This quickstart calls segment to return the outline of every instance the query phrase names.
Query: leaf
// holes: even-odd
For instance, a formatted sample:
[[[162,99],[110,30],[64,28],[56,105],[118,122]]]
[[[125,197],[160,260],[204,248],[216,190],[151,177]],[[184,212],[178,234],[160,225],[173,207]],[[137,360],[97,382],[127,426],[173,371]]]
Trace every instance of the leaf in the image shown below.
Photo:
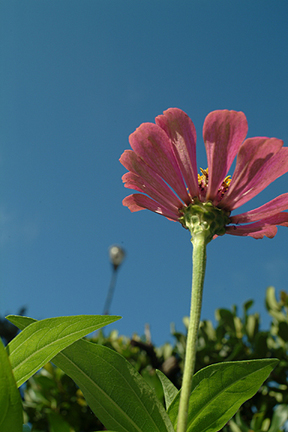
[[[157,375],[162,385],[164,393],[166,408],[167,411],[169,407],[178,392],[178,390],[171,381],[167,378],[165,374],[163,374],[160,370],[156,370]]]
[[[266,291],[266,297],[265,301],[268,312],[272,309],[273,310],[279,312],[281,311],[281,307],[277,301],[276,298],[275,291],[275,287],[271,286],[269,286]]]
[[[166,412],[153,391],[127,360],[115,351],[103,346],[83,340],[79,340],[61,352],[52,360],[55,365],[60,368],[75,381],[82,391],[89,406],[106,428],[116,432],[157,432],[175,432]],[[17,322],[13,321],[19,328],[23,328],[32,322],[32,318],[17,317]]]
[[[21,330],[22,330],[32,323],[37,322],[37,320],[29,317],[17,315],[9,315],[5,318],[16,326]]]
[[[230,420],[229,423],[229,427],[231,430],[231,432],[243,432],[243,430],[241,430],[237,424],[232,420]]]
[[[259,332],[259,316],[256,312],[254,315],[249,315],[247,316],[246,325],[246,333],[249,341],[251,342]]]
[[[271,286],[267,288],[266,293],[266,297],[265,301],[267,310],[269,314],[279,322],[284,321],[285,323],[286,319],[286,316],[281,311],[282,307],[280,303],[277,302],[275,294],[275,288]]]
[[[266,359],[262,360],[257,360],[219,363],[203,368],[193,376],[192,391],[189,401],[187,432],[197,431],[198,432],[216,432],[220,430],[238,410],[241,405],[255,394],[261,385],[267,378],[278,362],[278,359]],[[169,416],[174,426],[177,424],[177,420],[180,392],[178,392],[168,411]]]
[[[116,352],[106,347],[83,340],[79,340],[59,354],[52,361],[76,382],[82,391],[89,406],[106,428],[120,432],[175,432],[166,412],[152,389],[125,358]]]
[[[257,412],[254,414],[250,423],[250,429],[252,429],[254,431],[259,431],[262,429],[266,430],[263,427],[263,422],[265,422],[265,411],[261,411]]]
[[[9,353],[12,368],[18,387],[62,350],[77,340],[83,337],[91,332],[117,320],[121,317],[111,316],[82,315],[78,316],[51,318],[38,321],[32,323],[13,339],[6,348]],[[17,323],[17,317],[8,316],[11,322]],[[23,319],[18,322],[24,323]]]
[[[251,299],[247,301],[246,301],[243,306],[244,311],[245,315],[247,315],[247,311],[253,306],[254,302],[255,301]]]
[[[22,404],[20,394],[17,388],[15,380],[12,371],[11,365],[9,359],[2,342],[0,337],[0,408],[0,428],[1,432],[22,432],[23,419],[23,415]]]
[[[235,421],[238,426],[239,426],[241,432],[249,432],[249,429],[250,429],[247,425],[242,418],[240,414],[240,410],[239,412],[238,410],[235,416]],[[233,420],[232,420],[230,421],[229,422],[229,427],[232,421],[233,423]],[[251,429],[250,431],[251,432]]]

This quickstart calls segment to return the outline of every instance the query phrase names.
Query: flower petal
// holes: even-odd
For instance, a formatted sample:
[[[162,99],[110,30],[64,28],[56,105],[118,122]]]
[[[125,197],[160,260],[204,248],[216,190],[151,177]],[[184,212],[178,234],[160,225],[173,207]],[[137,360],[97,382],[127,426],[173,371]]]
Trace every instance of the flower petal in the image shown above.
[[[130,172],[135,174],[141,178],[145,184],[150,184],[151,188],[155,190],[164,197],[165,197],[166,201],[170,203],[178,208],[183,206],[183,204],[171,189],[167,185],[158,174],[153,171],[134,151],[130,150],[125,150],[121,156],[120,161],[125,168]],[[127,172],[122,178],[125,183],[127,178]],[[131,186],[124,185],[127,187],[133,188],[135,187]],[[143,191],[144,193],[148,193]]]
[[[277,229],[276,225],[279,226],[284,226],[288,227],[288,213],[283,212],[268,218],[263,219],[257,222],[251,224],[238,226],[233,225],[226,228],[226,233],[228,234],[240,236],[250,236],[256,239],[260,239],[265,236],[269,238],[273,238],[277,233]]]
[[[124,198],[122,202],[124,206],[127,206],[131,212],[141,211],[139,210],[147,209],[162,215],[166,217],[177,222],[179,218],[179,214],[168,209],[165,206],[161,205],[148,197],[142,194],[134,194]]]
[[[247,223],[257,221],[261,219],[273,216],[280,212],[284,210],[288,210],[288,193],[285,193],[270,201],[262,206],[244,213],[230,217],[231,222],[236,224],[243,223]]]
[[[210,113],[205,119],[203,129],[203,136],[207,154],[209,178],[207,194],[205,199],[213,201],[213,200],[217,195],[220,186],[228,172],[240,146],[245,138],[248,130],[247,120],[244,113],[240,112],[224,110],[219,110]]]
[[[124,174],[122,178],[123,182],[125,183],[125,187],[136,190],[144,193],[157,202],[163,205],[172,211],[177,212],[179,206],[173,204],[164,196],[155,189],[147,182],[142,178],[133,173],[129,172]],[[183,204],[178,200],[182,208]]]
[[[189,190],[191,197],[197,197],[199,192],[198,182],[196,154],[196,132],[194,124],[185,112],[177,108],[170,108],[155,119],[157,125],[163,129],[170,139],[174,148],[176,157],[186,184]]]
[[[239,151],[237,158],[235,170],[227,193],[224,197],[220,204],[222,208],[226,207],[230,210],[236,209],[254,197],[276,179],[288,171],[288,148],[281,148],[283,144],[281,140],[274,138],[257,137],[248,139],[244,142]]]
[[[261,239],[265,236],[269,238],[273,238],[276,234],[277,232],[277,228],[278,227],[269,225],[265,227],[262,226],[258,227],[253,227],[247,228],[250,226],[247,226],[245,230],[243,226],[232,226],[227,228],[226,230],[226,234],[234,235],[239,236],[248,236],[252,237],[256,239]]]
[[[129,140],[131,146],[135,153],[143,159],[146,163],[148,165],[171,186],[181,199],[187,204],[191,201],[188,194],[176,159],[174,153],[171,141],[164,131],[158,126],[152,123],[143,123],[135,132],[130,135]]]

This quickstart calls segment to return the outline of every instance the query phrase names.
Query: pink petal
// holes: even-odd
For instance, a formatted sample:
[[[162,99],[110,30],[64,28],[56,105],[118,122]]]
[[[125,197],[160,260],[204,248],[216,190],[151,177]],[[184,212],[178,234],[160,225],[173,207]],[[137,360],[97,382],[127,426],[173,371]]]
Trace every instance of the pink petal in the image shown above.
[[[198,196],[199,189],[198,186],[198,174],[196,156],[196,132],[194,124],[185,112],[177,108],[171,108],[163,112],[164,115],[156,116],[156,124],[163,129],[170,139],[174,148],[176,157],[186,184],[192,197]]]
[[[209,113],[205,120],[203,128],[203,136],[207,154],[209,178],[206,200],[213,200],[217,195],[220,186],[228,172],[242,142],[245,139],[248,129],[247,121],[244,113],[240,112],[224,110],[220,110]]]
[[[140,210],[147,209],[162,215],[177,222],[179,218],[179,214],[168,209],[164,206],[159,204],[153,200],[146,196],[142,194],[134,194],[129,196],[128,196],[123,199],[122,203],[129,208],[131,212],[135,212]]]
[[[176,159],[174,153],[171,141],[163,130],[158,126],[152,123],[143,123],[135,132],[130,135],[129,140],[131,146],[138,156],[142,158],[146,163],[148,165],[171,186],[181,199],[187,204],[191,201],[188,194]]]
[[[264,227],[263,226],[259,227],[251,227],[249,230],[247,226],[246,231],[243,226],[235,227],[237,226],[232,226],[227,228],[226,230],[226,234],[234,235],[239,236],[248,236],[252,237],[256,239],[261,239],[265,236],[269,238],[273,238],[276,235],[277,231],[277,227],[275,226],[269,226],[271,225]]]
[[[183,204],[171,189],[167,185],[158,174],[153,171],[134,151],[130,150],[125,150],[121,156],[120,161],[127,170],[133,173],[142,178],[143,182],[150,185],[152,189],[156,190],[160,194],[165,197],[166,201],[179,208],[183,206]],[[122,178],[124,182],[126,178],[125,175]]]
[[[274,138],[257,137],[248,139],[244,142],[239,151],[237,158],[235,171],[232,178],[230,187],[220,204],[221,208],[225,207],[231,210],[235,209],[247,202],[259,193],[277,178],[288,171],[288,148],[281,148],[283,144],[281,140]]]
[[[238,226],[233,225],[226,228],[226,233],[228,234],[240,236],[250,236],[256,239],[263,238],[265,236],[269,238],[273,238],[277,233],[277,229],[276,225],[280,226],[284,226],[288,227],[288,213],[283,212],[268,218],[263,219],[257,222],[251,224]]]
[[[230,218],[231,222],[236,224],[243,223],[247,223],[257,221],[257,220],[273,216],[280,212],[284,210],[288,210],[288,193],[286,193],[281,195],[260,207],[238,215],[233,216]]]
[[[146,194],[151,198],[160,204],[161,204],[170,209],[174,212],[178,212],[178,206],[171,203],[167,197],[162,195],[147,182],[142,178],[133,173],[129,172],[124,174],[122,178],[123,182],[125,183],[125,187],[136,190],[142,192]],[[183,204],[178,200],[182,208]]]

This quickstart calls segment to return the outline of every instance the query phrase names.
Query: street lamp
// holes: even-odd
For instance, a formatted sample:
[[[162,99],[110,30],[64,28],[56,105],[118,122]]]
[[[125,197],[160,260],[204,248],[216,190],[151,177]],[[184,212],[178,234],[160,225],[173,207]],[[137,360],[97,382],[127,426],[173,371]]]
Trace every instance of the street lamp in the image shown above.
[[[110,307],[112,300],[115,288],[116,281],[117,271],[119,267],[123,261],[125,257],[125,252],[120,246],[114,245],[109,248],[109,255],[110,261],[112,265],[112,275],[109,288],[107,295],[103,312],[104,316],[109,314]]]

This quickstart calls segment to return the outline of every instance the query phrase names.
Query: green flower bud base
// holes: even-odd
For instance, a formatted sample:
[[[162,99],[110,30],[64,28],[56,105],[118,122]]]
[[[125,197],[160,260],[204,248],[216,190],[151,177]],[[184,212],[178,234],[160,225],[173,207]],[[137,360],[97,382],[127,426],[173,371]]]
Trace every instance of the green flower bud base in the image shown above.
[[[230,213],[228,213],[221,209],[216,207],[210,202],[205,202],[203,203],[195,199],[193,205],[192,203],[187,207],[182,209],[183,215],[179,220],[183,226],[189,230],[191,234],[192,238],[192,242],[199,234],[205,238],[206,244],[210,242],[215,235],[221,236],[225,234],[226,230],[226,226],[229,222],[229,217]]]

